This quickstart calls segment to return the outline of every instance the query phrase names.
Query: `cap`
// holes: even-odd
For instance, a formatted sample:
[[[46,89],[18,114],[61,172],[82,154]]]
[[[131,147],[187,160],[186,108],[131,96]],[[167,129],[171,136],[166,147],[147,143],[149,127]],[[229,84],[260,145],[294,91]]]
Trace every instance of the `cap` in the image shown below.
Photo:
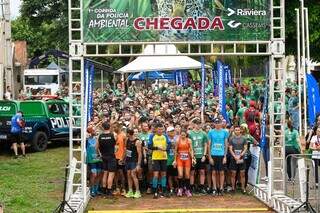
[[[253,106],[251,107],[255,106],[255,101],[250,100],[252,101],[250,101],[250,106]]]
[[[175,128],[171,126],[170,125],[167,129],[167,132],[170,132],[175,130]]]
[[[221,119],[217,118],[214,120],[214,124],[215,122],[217,124],[222,122]]]

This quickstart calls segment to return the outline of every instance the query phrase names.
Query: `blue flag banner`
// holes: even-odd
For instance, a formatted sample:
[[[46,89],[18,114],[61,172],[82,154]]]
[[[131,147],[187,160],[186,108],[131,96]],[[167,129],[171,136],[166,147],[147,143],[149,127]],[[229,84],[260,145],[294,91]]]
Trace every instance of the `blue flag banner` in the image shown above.
[[[217,68],[219,79],[219,106],[220,112],[226,121],[228,121],[226,110],[226,101],[225,84],[225,72],[223,63],[219,60],[217,62]]]
[[[175,77],[176,85],[179,85],[179,80],[178,71],[175,71],[174,75],[175,73]]]
[[[201,57],[201,110],[204,111],[205,105],[205,83],[206,75],[205,64],[204,57]]]
[[[88,120],[86,121],[90,121],[92,119],[94,111],[93,102],[93,93],[94,87],[93,89],[94,83],[94,64],[90,64],[89,71],[89,77],[88,94],[89,95],[88,98],[89,98],[88,101],[88,112],[87,110],[88,116]]]
[[[93,93],[94,75],[94,65],[91,63],[87,61],[85,61],[85,63],[84,68],[85,66],[84,73],[84,84],[85,88],[84,99],[84,106],[86,110],[87,115],[86,113],[87,122],[89,122],[91,119],[93,115]]]
[[[310,126],[312,126],[314,125],[317,114],[320,113],[320,101],[319,86],[312,74],[307,74],[307,82],[308,100],[308,122]]]
[[[179,85],[183,85],[182,71],[179,71],[178,74],[179,81]]]
[[[212,82],[213,88],[212,89],[214,90],[212,90],[214,97],[215,95],[215,84],[216,86],[215,77],[215,71],[214,66],[213,66],[211,74],[212,74]]]
[[[225,65],[223,66],[225,78],[225,84],[229,86],[228,72],[228,65]]]
[[[261,149],[265,149],[266,147],[267,142],[266,139],[266,130],[267,124],[266,126],[267,116],[268,109],[269,89],[269,80],[268,82],[269,76],[269,65],[268,62],[265,66],[266,76],[266,80],[264,94],[264,98],[262,114],[261,129],[261,134],[260,143]]]

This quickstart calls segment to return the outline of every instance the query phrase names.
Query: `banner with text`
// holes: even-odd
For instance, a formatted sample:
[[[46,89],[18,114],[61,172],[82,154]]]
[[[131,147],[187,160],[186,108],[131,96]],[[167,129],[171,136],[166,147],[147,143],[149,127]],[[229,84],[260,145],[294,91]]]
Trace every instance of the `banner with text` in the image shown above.
[[[167,1],[161,0],[110,0],[106,1],[96,0],[83,0],[83,22],[84,42],[132,42],[143,41],[147,42],[170,41],[248,41],[262,40],[266,41],[270,39],[270,0],[249,1],[235,0],[214,1],[210,0]]]

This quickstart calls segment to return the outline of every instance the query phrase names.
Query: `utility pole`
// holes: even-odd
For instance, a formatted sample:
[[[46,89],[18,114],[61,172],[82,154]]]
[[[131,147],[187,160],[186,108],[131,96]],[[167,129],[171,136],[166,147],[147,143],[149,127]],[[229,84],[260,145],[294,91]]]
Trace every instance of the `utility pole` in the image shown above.
[[[4,92],[6,87],[10,85],[13,94],[14,89],[13,86],[13,62],[12,55],[13,55],[12,51],[11,32],[10,9],[10,0],[0,0],[0,51],[0,100],[4,99],[3,98]]]

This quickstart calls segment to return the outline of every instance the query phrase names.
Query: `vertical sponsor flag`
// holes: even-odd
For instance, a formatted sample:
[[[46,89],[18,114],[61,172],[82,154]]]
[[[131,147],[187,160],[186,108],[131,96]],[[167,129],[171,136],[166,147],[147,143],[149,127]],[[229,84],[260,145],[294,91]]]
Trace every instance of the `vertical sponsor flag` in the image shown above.
[[[87,61],[85,61],[85,63],[84,68],[85,66],[84,73],[84,84],[85,88],[84,97],[84,107],[85,109],[87,122],[89,122],[91,120],[93,113],[93,90],[94,72],[94,65],[91,63]]]
[[[319,86],[317,82],[313,76],[311,75],[313,74],[307,74],[307,81],[308,99],[308,122],[310,126],[313,126],[316,118],[316,116],[319,112],[320,114],[320,103]]]
[[[205,81],[206,75],[205,64],[204,57],[201,57],[201,112],[204,113],[205,105]]]
[[[267,62],[265,66],[266,75],[266,79],[264,95],[264,100],[262,113],[261,130],[261,134],[260,143],[261,149],[265,149],[267,147],[265,147],[267,143],[266,142],[266,126],[268,107],[268,100],[269,92],[268,94],[269,88],[269,65]]]
[[[86,121],[90,121],[92,119],[93,115],[93,91],[94,87],[93,89],[94,83],[94,64],[90,64],[89,71],[89,77],[88,94],[88,110],[87,112],[88,116],[88,120]]]
[[[175,76],[176,85],[180,85],[179,84],[178,71],[176,71],[174,72]]]
[[[219,60],[217,62],[217,69],[219,77],[219,106],[220,112],[226,121],[228,120],[226,110],[226,102],[225,85],[225,72],[223,63]]]

